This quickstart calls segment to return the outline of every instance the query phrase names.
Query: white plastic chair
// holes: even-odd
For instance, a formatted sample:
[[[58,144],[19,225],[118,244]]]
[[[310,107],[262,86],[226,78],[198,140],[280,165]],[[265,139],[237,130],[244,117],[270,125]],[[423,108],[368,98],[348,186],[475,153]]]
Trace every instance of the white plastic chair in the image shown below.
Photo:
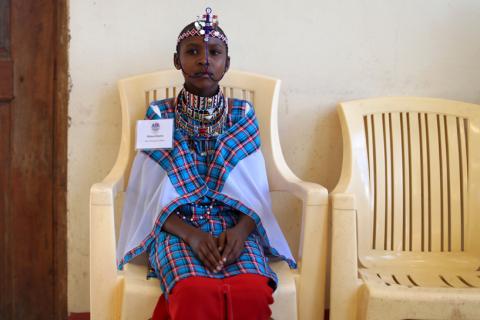
[[[340,180],[332,195],[332,250],[330,319],[480,319],[480,168],[480,105],[438,99],[406,98],[381,98],[341,103],[338,109],[343,132],[343,166]]]
[[[122,132],[120,150],[115,164],[111,171],[103,181],[92,186],[90,200],[90,302],[92,319],[146,319],[150,317],[161,292],[158,279],[146,280],[146,264],[131,263],[126,265],[124,271],[117,271],[115,255],[116,241],[115,226],[119,224],[122,194],[128,182],[129,171],[134,155],[134,131],[136,120],[143,119],[146,108],[151,101],[176,96],[184,81],[180,71],[168,70],[124,79],[119,81],[122,111]],[[284,262],[272,262],[272,268],[278,273],[280,285],[274,295],[275,302],[272,309],[274,319],[297,319],[297,307],[299,319],[323,319],[324,302],[327,238],[327,210],[328,198],[326,189],[318,185],[302,181],[294,175],[287,165],[282,154],[278,134],[277,114],[280,80],[252,74],[235,71],[229,71],[221,83],[226,96],[243,98],[253,102],[261,130],[262,150],[265,158],[271,191],[284,191],[292,193],[303,201],[302,227],[302,235],[295,235],[303,245],[299,250],[299,269],[292,272]],[[290,219],[295,219],[293,213]]]

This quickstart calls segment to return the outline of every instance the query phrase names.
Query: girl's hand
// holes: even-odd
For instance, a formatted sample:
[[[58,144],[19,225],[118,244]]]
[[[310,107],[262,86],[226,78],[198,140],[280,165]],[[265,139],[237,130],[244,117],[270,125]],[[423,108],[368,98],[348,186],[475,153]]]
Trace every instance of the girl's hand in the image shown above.
[[[218,239],[218,249],[222,254],[222,261],[227,265],[233,263],[240,255],[244,248],[246,240],[249,234],[242,226],[236,225],[236,226],[223,232]]]
[[[222,260],[226,265],[234,262],[240,255],[245,245],[246,240],[250,234],[256,227],[254,220],[246,215],[242,214],[241,213],[238,223],[232,228],[225,231],[221,234],[218,239],[218,249],[221,254],[222,252]]]
[[[185,240],[190,246],[194,252],[204,265],[212,272],[217,272],[221,270],[224,264],[221,258],[220,253],[217,246],[217,239],[210,234],[195,228],[186,238]]]

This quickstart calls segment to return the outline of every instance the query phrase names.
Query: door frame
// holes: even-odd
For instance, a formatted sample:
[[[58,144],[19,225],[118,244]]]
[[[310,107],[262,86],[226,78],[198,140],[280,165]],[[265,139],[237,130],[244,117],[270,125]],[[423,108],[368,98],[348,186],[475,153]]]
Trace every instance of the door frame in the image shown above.
[[[68,23],[69,9],[67,0],[54,0],[56,4],[56,11],[55,15],[56,19],[55,52],[56,56],[55,63],[55,70],[54,125],[54,197],[53,201],[54,217],[54,284],[54,304],[55,320],[64,320],[68,318],[68,295],[67,284],[68,280],[67,261],[67,185],[68,143],[68,105],[69,99],[68,54],[69,32]]]
[[[15,195],[16,204],[21,203],[21,193],[31,189],[25,188],[35,178],[28,179],[29,175],[28,170],[35,171],[34,152],[24,156],[23,144],[29,146],[34,144],[35,133],[39,135],[39,146],[35,151],[41,151],[39,167],[47,171],[48,192],[38,194],[38,198],[48,194],[47,199],[38,199],[48,204],[48,221],[42,226],[48,228],[49,234],[44,243],[37,238],[36,243],[31,245],[17,234],[15,239],[10,231],[0,230],[2,248],[16,249],[15,244],[19,244],[21,252],[9,251],[0,260],[0,267],[4,267],[8,270],[0,270],[5,276],[0,279],[0,295],[5,294],[5,299],[0,301],[0,307],[5,308],[4,318],[14,314],[14,309],[19,307],[25,309],[22,314],[28,315],[28,303],[37,304],[36,296],[41,297],[40,302],[48,304],[48,319],[63,320],[68,319],[67,260],[67,146],[69,86],[68,67],[68,0],[0,0],[0,39],[0,109],[4,104],[7,109],[2,118],[6,124],[0,131],[7,137],[2,142],[3,150],[9,150],[0,158],[6,169],[0,177],[1,189],[8,191],[0,196],[9,197]],[[18,272],[23,272],[28,261],[24,256],[30,250],[41,246],[48,247],[48,255],[42,264],[48,295],[42,292],[41,273],[36,274],[35,282],[29,283],[28,274],[15,275],[23,281],[14,296],[8,295],[12,292],[14,277],[11,268],[17,268],[15,261],[27,261]],[[4,198],[0,203],[5,203],[5,208],[0,208],[0,229],[12,226],[14,212],[10,210],[9,199]],[[48,119],[39,119],[38,126],[33,117],[28,117],[28,110],[33,110],[36,106],[35,95],[41,96],[40,106],[49,106],[45,114]],[[32,232],[36,226],[34,220],[29,221],[30,216],[18,215],[18,225],[27,225],[26,230]],[[22,182],[17,184],[18,189],[13,185],[12,163],[17,165],[16,169]],[[20,207],[19,212],[25,208],[34,210],[31,200],[35,195],[29,194],[30,207]],[[31,190],[41,190],[42,186],[38,181]],[[13,150],[13,132],[15,132],[17,149]],[[25,292],[27,303],[23,305],[21,293]],[[12,260],[13,252],[18,255],[19,259]],[[21,298],[14,302],[18,294]],[[31,48],[43,48],[38,51]],[[42,115],[37,111],[36,116]]]

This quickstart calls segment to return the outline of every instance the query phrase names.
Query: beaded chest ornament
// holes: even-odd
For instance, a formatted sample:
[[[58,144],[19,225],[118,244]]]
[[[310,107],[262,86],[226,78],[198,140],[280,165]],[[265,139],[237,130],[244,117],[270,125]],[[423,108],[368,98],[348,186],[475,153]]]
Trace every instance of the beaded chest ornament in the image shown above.
[[[182,129],[190,136],[195,136],[203,138],[207,138],[221,134],[227,118],[228,110],[225,99],[221,90],[215,97],[201,97],[190,94],[184,88],[180,93],[177,100],[176,112],[178,115],[176,118],[176,126]]]

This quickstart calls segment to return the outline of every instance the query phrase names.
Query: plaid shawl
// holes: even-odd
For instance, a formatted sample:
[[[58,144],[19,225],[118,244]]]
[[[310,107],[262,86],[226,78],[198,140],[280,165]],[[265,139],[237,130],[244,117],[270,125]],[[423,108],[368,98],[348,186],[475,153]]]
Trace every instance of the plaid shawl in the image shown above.
[[[221,279],[241,274],[255,274],[262,275],[270,279],[271,286],[275,288],[278,281],[277,276],[270,267],[257,233],[251,233],[246,240],[242,252],[235,262],[227,265],[218,272],[210,272],[197,257],[190,246],[178,237],[167,232],[162,232],[155,239],[148,251],[151,269],[147,277],[159,278],[162,291],[167,299],[170,292],[177,282],[188,277],[204,277]],[[229,208],[221,205],[210,208],[210,218],[206,220],[198,217],[207,213],[208,208],[183,206],[179,210],[194,220],[186,219],[185,222],[207,233],[211,233],[214,237],[218,237],[225,230],[232,227],[237,223],[238,215]]]
[[[206,196],[223,203],[249,216],[256,222],[257,230],[267,254],[283,259],[293,268],[297,267],[295,261],[282,256],[270,245],[260,218],[253,210],[242,203],[221,193],[224,184],[229,174],[237,163],[260,148],[260,137],[258,125],[253,107],[245,100],[233,99],[228,99],[229,114],[227,121],[227,129],[217,138],[217,145],[205,179],[200,176],[191,155],[185,134],[179,129],[174,129],[174,144],[172,149],[166,150],[160,150],[142,151],[161,166],[167,173],[170,180],[175,189],[180,196],[165,207],[161,211],[149,236],[136,247],[129,251],[118,263],[119,269],[134,258],[144,252],[160,232],[163,225],[167,219],[179,206],[195,202]],[[146,119],[153,120],[164,118],[173,118],[175,114],[175,99],[172,98],[153,102],[147,110]],[[251,109],[246,113],[247,106]]]

